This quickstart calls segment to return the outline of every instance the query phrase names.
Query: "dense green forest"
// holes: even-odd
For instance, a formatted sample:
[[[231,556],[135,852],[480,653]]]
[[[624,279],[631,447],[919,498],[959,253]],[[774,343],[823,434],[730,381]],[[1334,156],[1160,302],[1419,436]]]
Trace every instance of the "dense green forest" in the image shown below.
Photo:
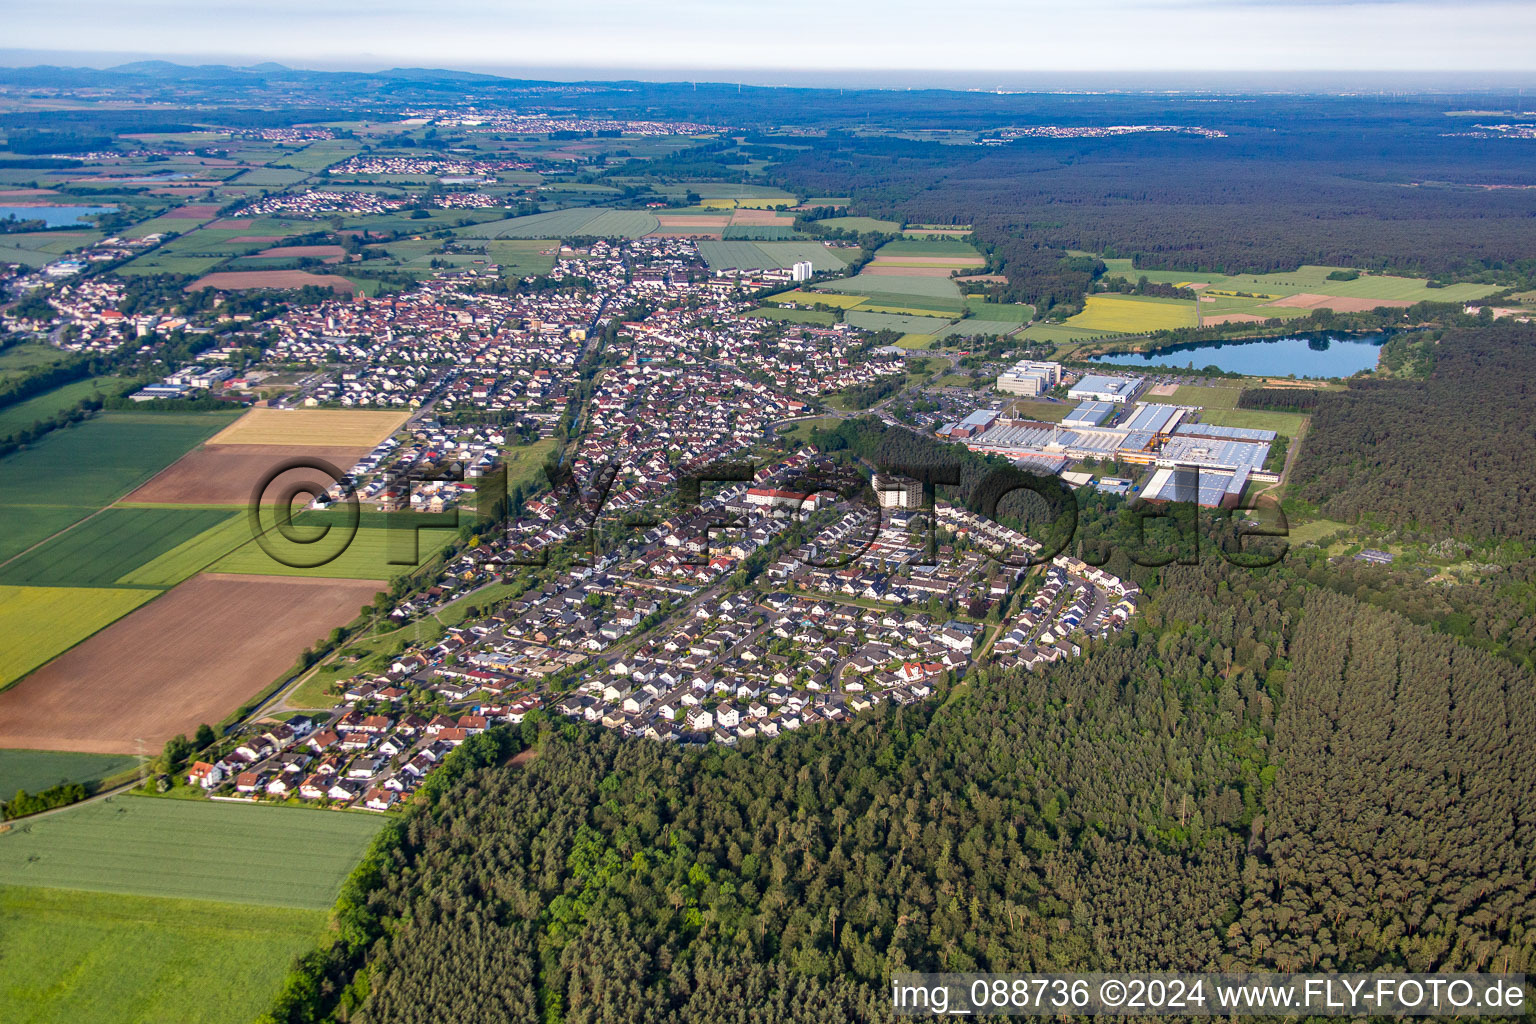
[[[1530,969],[1536,953],[1536,817],[1523,801],[1536,779],[1536,687],[1526,671],[1381,610],[1280,574],[1247,572],[1212,563],[1172,568],[1146,614],[1120,639],[1040,675],[987,668],[942,706],[905,708],[734,750],[687,752],[566,723],[546,723],[532,760],[471,770],[405,826],[361,900],[378,934],[329,986],[336,1019],[363,1021],[885,1020],[885,979],[897,969]]]
[[[1297,496],[1316,503],[1326,515],[1351,521],[1361,517],[1436,539],[1446,536],[1536,542],[1536,502],[1530,486],[1531,467],[1536,464],[1536,432],[1532,428],[1536,397],[1536,326],[1507,322],[1446,332],[1436,348],[1434,373],[1425,381],[1371,380],[1352,382],[1347,392],[1319,394],[1308,435],[1294,466]]]
[[[921,223],[969,223],[996,270],[1010,277],[999,297],[1048,307],[1076,303],[1092,278],[1092,262],[1069,256],[1069,248],[1133,258],[1139,268],[1278,273],[1306,264],[1342,265],[1440,278],[1467,275],[1527,286],[1536,269],[1527,241],[1536,204],[1527,190],[1461,187],[1473,182],[1536,184],[1524,154],[1443,136],[1444,126],[1371,120],[1314,121],[1315,111],[1300,111],[1298,123],[1232,126],[1230,138],[1215,140],[1173,135],[1128,136],[1116,139],[1036,140],[982,151],[892,138],[836,138],[787,155],[771,172],[778,183],[812,194],[857,194],[858,211]],[[1208,123],[1222,122],[1231,112],[1212,107]]]

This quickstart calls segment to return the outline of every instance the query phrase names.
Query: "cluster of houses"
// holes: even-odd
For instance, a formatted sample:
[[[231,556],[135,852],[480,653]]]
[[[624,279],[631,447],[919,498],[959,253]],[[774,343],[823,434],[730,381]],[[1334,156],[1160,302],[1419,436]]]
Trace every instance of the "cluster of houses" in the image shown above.
[[[451,178],[472,178],[493,180],[498,173],[530,170],[533,165],[526,160],[503,158],[453,158],[438,156],[370,155],[353,156],[327,169],[326,174],[336,176],[359,175],[432,175]]]
[[[1140,589],[1133,583],[1070,556],[1057,556],[1046,569],[1044,582],[1029,604],[1008,622],[991,650],[1001,664],[1016,663],[1030,670],[1081,653],[1080,647],[1071,638],[1079,632],[1102,638],[1123,628],[1137,609]]]
[[[409,205],[412,200],[393,197],[373,192],[325,189],[313,189],[308,191],[275,193],[246,203],[234,215],[238,217],[247,218],[279,214],[304,217],[319,217],[337,213],[360,215],[389,213]]]
[[[118,281],[98,276],[54,282],[45,294],[54,316],[48,321],[25,321],[8,314],[6,318],[18,329],[42,333],[61,327],[54,343],[63,351],[88,354],[101,354],[113,352],[153,331],[166,332],[190,326],[186,318],[151,312],[126,315],[119,308],[125,298],[125,286]],[[44,270],[17,278],[12,284],[13,292],[26,293],[47,283]],[[71,258],[78,260],[90,259],[89,253],[80,253]]]
[[[402,689],[372,689],[366,696],[373,710],[365,712],[349,705],[327,716],[298,715],[283,721],[263,721],[220,743],[214,752],[188,766],[186,783],[227,799],[302,801],[387,812],[416,789],[431,770],[467,738],[500,723],[518,723],[542,702],[529,694],[453,716],[440,714],[430,717],[390,707],[406,695]]]

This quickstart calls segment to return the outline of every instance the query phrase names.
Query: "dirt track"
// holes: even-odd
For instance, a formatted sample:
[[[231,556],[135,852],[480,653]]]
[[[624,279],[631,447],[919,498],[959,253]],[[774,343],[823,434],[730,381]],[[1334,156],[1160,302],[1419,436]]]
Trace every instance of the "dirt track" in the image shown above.
[[[379,581],[342,580],[206,574],[187,581],[81,643],[0,694],[0,747],[134,754],[141,739],[147,752],[156,752],[173,734],[194,732],[201,722],[217,723],[291,667],[302,649],[353,617],[380,589]]]

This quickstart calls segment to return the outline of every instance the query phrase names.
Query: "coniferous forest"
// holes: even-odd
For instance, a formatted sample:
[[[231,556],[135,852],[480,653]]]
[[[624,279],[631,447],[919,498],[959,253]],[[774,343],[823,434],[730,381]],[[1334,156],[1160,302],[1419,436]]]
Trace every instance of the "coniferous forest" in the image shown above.
[[[941,706],[908,708],[733,750],[683,751],[566,723],[542,723],[533,755],[469,770],[386,844],[344,925],[366,931],[315,985],[289,990],[278,1019],[307,1020],[319,1008],[354,1021],[808,1021],[885,1019],[889,973],[901,970],[1195,969],[1360,970],[1531,969],[1536,953],[1536,816],[1527,799],[1536,780],[1536,680],[1520,666],[1283,571],[1249,572],[1213,562],[1170,568],[1147,611],[1119,640],[1045,673],[983,671]]]

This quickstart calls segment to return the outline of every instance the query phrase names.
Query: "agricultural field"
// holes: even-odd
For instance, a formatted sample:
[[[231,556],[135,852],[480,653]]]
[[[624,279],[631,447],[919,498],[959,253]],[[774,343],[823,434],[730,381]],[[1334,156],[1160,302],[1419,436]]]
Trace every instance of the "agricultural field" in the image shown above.
[[[0,801],[12,798],[19,789],[35,793],[57,785],[95,782],[135,767],[140,761],[135,756],[28,750],[0,750]]]
[[[901,225],[897,222],[857,216],[841,216],[816,221],[817,225],[829,229],[849,231],[860,233],[870,232],[895,233],[901,229]]]
[[[735,224],[721,229],[720,238],[727,240],[786,241],[806,238],[790,226],[779,224],[752,225],[748,224]]]
[[[821,243],[812,241],[800,242],[700,241],[697,248],[712,272],[718,272],[725,269],[776,269],[792,267],[795,263],[809,260],[816,271],[838,271],[846,267],[846,262],[838,252]]]
[[[94,510],[67,506],[0,506],[0,546],[0,562],[12,558],[57,532],[66,528]]]
[[[919,334],[936,335],[950,324],[948,320],[932,317],[867,312],[855,309],[844,316],[845,322],[862,329],[874,331],[888,330],[899,331],[906,334]]]
[[[904,239],[888,242],[877,251],[876,259],[898,259],[921,260],[925,258],[942,259],[961,259],[979,264],[984,262],[978,250],[968,242],[956,239]]]
[[[46,420],[58,413],[74,408],[81,400],[92,397],[101,397],[115,394],[122,382],[119,377],[96,377],[69,383],[0,410],[0,438],[29,427],[39,420]]]
[[[990,302],[974,295],[966,298],[966,305],[971,314],[979,319],[995,321],[1014,321],[1021,324],[1028,323],[1035,317],[1035,308],[1029,304],[1019,303],[1002,303]]]
[[[180,800],[130,795],[78,805],[30,822],[29,827],[0,835],[0,885],[31,886],[320,910],[332,905],[343,881],[382,824],[382,817],[358,813],[324,812],[313,809]]]
[[[207,441],[211,445],[298,445],[335,447],[371,447],[382,441],[403,425],[409,417],[409,412],[358,410],[284,409],[259,407],[248,410],[237,420]]]
[[[695,181],[653,185],[652,192],[671,199],[682,199],[690,193],[699,196],[701,200],[744,200],[750,203],[756,201],[767,203],[796,203],[796,197],[785,191],[773,187],[726,182]]]
[[[759,318],[825,326],[830,326],[836,322],[834,314],[824,311],[771,307],[759,307],[741,314],[741,318]]]
[[[866,297],[861,295],[848,295],[829,292],[811,292],[798,289],[792,291],[780,293],[768,297],[762,301],[777,304],[793,304],[813,306],[818,304],[846,309],[859,306],[866,301]]]
[[[0,584],[11,586],[54,587],[110,587],[142,566],[206,532],[239,516],[234,510],[198,510],[174,508],[129,508],[111,507],[103,510],[0,567]]]
[[[98,631],[79,644],[88,631],[81,625],[72,640],[55,629],[51,653],[78,644],[0,694],[0,747],[114,753],[134,752],[140,740],[153,750],[178,733],[191,734],[201,722],[217,723],[292,667],[301,649],[322,639],[330,629],[353,620],[381,587],[374,581],[231,576],[203,572],[128,615],[115,606],[95,616]],[[160,592],[154,590],[0,588],[0,630],[6,635],[47,636],[35,623],[46,621],[76,626],[103,596],[142,603]],[[16,657],[9,646],[0,655],[7,660],[39,662],[41,640],[26,659]],[[12,610],[11,591],[22,594]]]
[[[288,186],[299,182],[310,176],[308,172],[294,169],[275,167],[255,167],[247,170],[231,179],[229,184],[248,185],[270,188]]]
[[[1374,308],[1372,302],[1408,305],[1419,301],[1462,302],[1480,298],[1497,290],[1496,286],[1473,284],[1455,284],[1441,288],[1430,288],[1426,280],[1360,272],[1355,280],[1330,280],[1329,275],[1349,268],[1307,265],[1294,271],[1255,275],[1235,275],[1190,271],[1140,270],[1132,267],[1130,259],[1105,259],[1109,274],[1133,281],[1144,276],[1151,282],[1190,287],[1203,287],[1209,290],[1247,292],[1269,296],[1271,301],[1305,294],[1319,299],[1329,297],[1363,300],[1352,305],[1362,309]],[[1336,303],[1331,307],[1341,311],[1349,307]]]
[[[867,295],[872,299],[896,297],[906,300],[935,298],[949,300],[959,309],[964,308],[958,287],[947,277],[935,277],[912,275],[876,275],[868,273],[867,266],[864,271],[851,278],[834,280],[817,285],[815,290]]]
[[[560,246],[559,240],[539,239],[528,240],[518,239],[487,240],[478,245],[471,243],[460,243],[455,248],[455,252],[463,251],[467,248],[479,248],[489,261],[499,266],[503,276],[519,278],[523,276],[545,274],[553,268]]]
[[[324,911],[41,888],[0,886],[0,996],[10,1024],[151,1024],[214,1021],[248,1024],[267,1010],[280,989],[293,958],[315,947],[324,933],[327,917]],[[48,950],[46,958],[33,955],[39,948]]]
[[[119,584],[123,586],[172,587],[206,568],[221,557],[249,540],[251,527],[246,513],[235,513],[193,537],[147,561],[120,577]]]
[[[936,339],[936,335],[928,334],[906,334],[896,341],[896,346],[901,348],[915,350],[929,350]]]
[[[275,557],[253,538],[212,564],[211,571],[222,573],[327,579],[387,581],[396,576],[410,574],[433,557],[438,550],[456,538],[457,525],[449,514],[443,526],[414,530],[401,525],[360,526],[344,549],[345,534],[338,531],[334,542],[328,537],[313,544],[290,544],[272,531],[273,517],[264,514],[262,522],[279,557]],[[303,564],[334,553],[334,557],[320,565],[310,566]],[[300,531],[307,525],[306,517],[295,518]],[[284,564],[289,559],[300,562],[299,566]],[[386,515],[405,516],[409,513],[393,513]]]
[[[248,505],[257,485],[296,459],[316,459],[327,463],[344,473],[372,448],[370,444],[348,447],[312,447],[294,444],[237,444],[206,444],[188,453],[123,499],[127,503],[203,505]],[[314,470],[292,469],[273,479],[285,485],[308,480],[326,488],[332,481]]]
[[[0,459],[0,559],[11,557],[132,490],[232,420],[229,413],[159,413],[107,412],[74,426],[53,431],[34,444]]]
[[[581,207],[483,223],[457,230],[457,236],[466,239],[542,239],[587,236],[638,238],[657,230],[659,222],[653,214],[636,211],[620,211],[602,207]]]
[[[1083,312],[1067,319],[1067,325],[1085,329],[1118,333],[1135,333],[1195,326],[1195,305],[1190,301],[1113,295],[1089,295],[1086,300],[1086,307]]]
[[[328,288],[336,292],[351,294],[359,288],[356,283],[342,276],[331,274],[318,274],[296,269],[269,269],[265,270],[236,270],[206,273],[186,287],[190,291],[211,288],[228,291],[259,289],[295,289],[310,286]],[[157,272],[204,273],[200,270],[156,271]]]
[[[14,263],[33,268],[40,267],[74,250],[101,240],[105,235],[100,231],[64,230],[0,235],[0,263]]]
[[[344,139],[323,139],[314,142],[298,150],[270,162],[271,166],[293,168],[310,172],[318,171],[346,159],[357,152],[360,147],[358,142]]]
[[[1005,336],[1017,332],[1022,325],[1017,321],[993,321],[973,317],[956,322],[938,333],[940,338],[958,337],[977,337],[987,335]]]
[[[1096,340],[1107,336],[1106,332],[1089,330],[1057,323],[1036,323],[1027,327],[1021,336],[1028,341],[1070,346]]]
[[[24,587],[0,585],[0,635],[7,639],[0,649],[0,690],[157,596],[158,591],[146,589],[75,588],[71,587]],[[7,715],[0,709],[0,733],[4,732]]]

